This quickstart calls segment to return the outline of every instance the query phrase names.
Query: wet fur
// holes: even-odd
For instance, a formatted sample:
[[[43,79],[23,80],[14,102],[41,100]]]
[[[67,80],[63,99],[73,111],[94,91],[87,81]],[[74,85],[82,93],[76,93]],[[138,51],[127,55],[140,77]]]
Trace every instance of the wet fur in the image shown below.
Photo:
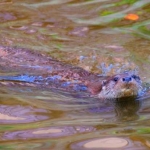
[[[5,72],[4,73],[8,71],[13,73],[16,72],[16,74],[23,74],[23,73],[31,75],[40,75],[44,77],[58,75],[62,77],[58,80],[61,82],[64,81],[68,81],[74,83],[74,81],[79,84],[83,84],[87,86],[89,90],[92,94],[98,94],[99,97],[103,99],[112,98],[118,98],[119,96],[118,91],[123,88],[126,88],[125,84],[120,80],[119,79],[116,83],[113,78],[117,76],[107,77],[100,77],[96,74],[93,74],[79,67],[74,66],[66,64],[62,62],[56,60],[45,54],[41,54],[37,52],[15,47],[14,48],[8,47],[2,47],[1,45],[0,50],[0,68],[1,72]],[[137,96],[139,92],[141,89],[141,84],[140,80],[133,80],[127,85],[134,90],[134,96]],[[132,74],[128,73],[123,73],[125,74],[121,74],[117,75],[120,79],[127,76],[132,76]],[[50,83],[49,86],[51,85]]]

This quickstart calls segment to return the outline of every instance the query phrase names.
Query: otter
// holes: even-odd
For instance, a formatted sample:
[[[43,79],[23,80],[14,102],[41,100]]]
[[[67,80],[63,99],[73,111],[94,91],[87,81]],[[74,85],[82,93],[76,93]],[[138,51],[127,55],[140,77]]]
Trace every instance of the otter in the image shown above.
[[[69,87],[71,87],[75,84],[87,86],[88,90],[91,94],[95,94],[101,99],[116,99],[130,97],[138,97],[142,91],[142,84],[141,80],[139,76],[129,72],[127,72],[120,74],[115,75],[110,77],[100,76],[97,74],[91,73],[79,67],[73,66],[56,60],[52,58],[46,54],[42,54],[37,52],[26,49],[14,47],[15,48],[1,46],[0,49],[0,71],[4,73],[9,72],[14,72],[17,74],[27,74],[32,77],[32,83],[43,82],[44,86],[48,86],[55,85],[59,86],[63,88],[64,88],[64,86],[62,87],[62,83],[68,83],[69,81]],[[2,76],[1,75],[0,80],[7,81],[9,80],[14,81],[12,80],[17,81],[18,78],[11,76],[12,77],[7,76],[7,77]],[[27,82],[30,80],[24,80],[24,79],[20,77],[18,81],[21,82]],[[51,80],[54,79],[53,81]]]
[[[97,94],[100,99],[114,99],[112,98],[118,99],[123,98],[121,99],[128,97],[136,97],[140,95],[141,95],[142,91],[143,91],[142,84],[141,80],[139,76],[128,72],[124,72],[126,73],[119,74],[109,77],[107,77],[107,79],[100,82],[94,83],[96,82],[90,83],[88,83],[87,86],[89,87],[89,91],[94,94]]]

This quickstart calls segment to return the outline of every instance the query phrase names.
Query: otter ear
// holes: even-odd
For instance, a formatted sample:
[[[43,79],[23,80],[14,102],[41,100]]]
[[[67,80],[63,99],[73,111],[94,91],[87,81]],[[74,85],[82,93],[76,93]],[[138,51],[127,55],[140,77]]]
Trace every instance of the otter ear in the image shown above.
[[[102,82],[100,81],[96,82],[87,82],[86,85],[88,87],[88,91],[93,94],[97,94],[101,91],[102,87]]]
[[[105,81],[107,80],[103,80],[102,82],[102,86],[105,86],[107,82]]]

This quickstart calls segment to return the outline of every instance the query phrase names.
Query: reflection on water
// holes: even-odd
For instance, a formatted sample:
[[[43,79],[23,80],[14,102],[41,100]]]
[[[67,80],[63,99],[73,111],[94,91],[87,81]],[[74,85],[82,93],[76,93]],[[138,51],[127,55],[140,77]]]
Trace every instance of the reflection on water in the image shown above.
[[[127,70],[134,69],[138,71],[144,83],[149,87],[150,81],[150,74],[149,69],[150,65],[149,40],[149,22],[150,1],[146,0],[128,0],[114,1],[92,0],[88,1],[84,0],[36,0],[32,1],[26,0],[2,0],[0,3],[0,45],[7,46],[17,46],[31,49],[46,53],[51,56],[59,60],[75,65],[77,65],[89,71],[107,75],[114,73],[118,73]],[[150,111],[149,92],[145,97],[138,100],[127,100],[119,102],[103,102],[95,97],[91,97],[84,92],[80,92],[80,87],[76,87],[75,91],[68,92],[63,89],[47,88],[30,84],[27,86],[23,85],[27,81],[31,83],[37,79],[41,81],[53,80],[59,76],[48,77],[48,79],[42,79],[39,75],[29,72],[35,76],[30,76],[22,69],[21,76],[9,77],[4,80],[11,80],[0,87],[0,135],[1,149],[37,149],[35,150],[48,149],[70,149],[74,150],[79,149],[130,149],[141,150],[150,148],[150,125],[149,121],[150,117]],[[24,64],[27,58],[16,57],[16,67],[24,68],[31,67],[34,69],[39,69],[41,74],[45,74],[43,70],[51,71],[50,66],[36,64],[29,66],[29,63]],[[0,64],[0,75],[14,76],[19,73],[8,67],[8,62],[6,59],[5,66]],[[134,14],[138,16],[138,20],[130,20],[125,18],[129,14]],[[0,47],[0,59],[7,55]],[[15,81],[22,81],[18,83],[22,83],[9,84]],[[28,59],[32,63],[32,54]]]
[[[1,124],[16,123],[26,123],[38,121],[48,119],[48,116],[40,115],[35,115],[35,113],[46,113],[46,110],[31,108],[33,107],[23,107],[18,105],[14,106],[1,105],[0,108],[0,122]]]
[[[34,139],[51,138],[55,138],[69,136],[79,133],[85,133],[89,132],[94,131],[94,128],[89,126],[74,126],[72,127],[67,126],[63,127],[58,127],[42,128],[44,129],[39,128],[34,130],[29,130],[21,131],[11,132],[5,133],[3,137],[6,140],[10,140],[23,139],[25,138],[30,139]]]
[[[108,148],[106,149],[111,148],[122,148],[127,146],[128,145],[128,141],[124,139],[120,138],[105,138],[103,139],[99,139],[95,140],[95,139],[91,141],[82,142],[75,145],[75,143],[72,147],[72,149],[90,149],[94,148],[92,149],[103,148]]]
[[[27,142],[18,144],[25,149],[28,144],[29,140],[38,140],[38,148],[44,147],[50,142],[54,143],[47,148],[53,147],[58,150],[61,147],[73,149],[85,149],[106,148],[137,148],[142,149],[148,140],[146,136],[144,144],[140,136],[143,133],[149,132],[148,128],[147,129],[143,128],[143,123],[150,118],[148,115],[149,111],[144,107],[148,105],[143,103],[144,106],[140,107],[142,102],[137,100],[135,101],[128,101],[114,102],[110,101],[104,102],[100,102],[100,100],[93,97],[83,96],[78,93],[69,93],[52,89],[47,91],[46,89],[41,90],[34,87],[19,87],[20,91],[18,90],[18,86],[14,87],[9,87],[9,89],[4,86],[1,92],[0,120],[1,124],[1,140],[4,141],[9,141],[9,144],[5,145],[5,142],[2,144],[5,148],[9,147],[17,148],[11,143],[22,140]],[[34,142],[31,141],[30,143],[34,148]],[[136,139],[132,139],[133,135],[138,137]],[[58,143],[61,138],[62,143],[58,144]],[[146,126],[149,127],[149,123],[147,122]],[[9,92],[9,96],[6,94]],[[146,99],[145,102],[149,102]],[[112,146],[112,140],[114,144]],[[53,141],[55,138],[55,142]],[[40,147],[40,143],[42,144]]]
[[[135,120],[139,118],[139,116],[137,112],[139,111],[140,107],[142,102],[140,100],[136,100],[128,99],[130,100],[125,100],[121,102],[117,102],[115,105],[117,116],[119,119],[127,121],[128,119],[128,121],[131,120]]]

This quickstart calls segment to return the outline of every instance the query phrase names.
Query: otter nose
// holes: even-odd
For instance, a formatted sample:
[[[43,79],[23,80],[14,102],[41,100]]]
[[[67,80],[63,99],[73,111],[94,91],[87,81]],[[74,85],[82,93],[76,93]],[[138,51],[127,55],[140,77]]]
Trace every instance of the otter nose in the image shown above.
[[[133,79],[130,77],[125,77],[121,80],[123,80],[123,82],[129,82]]]

